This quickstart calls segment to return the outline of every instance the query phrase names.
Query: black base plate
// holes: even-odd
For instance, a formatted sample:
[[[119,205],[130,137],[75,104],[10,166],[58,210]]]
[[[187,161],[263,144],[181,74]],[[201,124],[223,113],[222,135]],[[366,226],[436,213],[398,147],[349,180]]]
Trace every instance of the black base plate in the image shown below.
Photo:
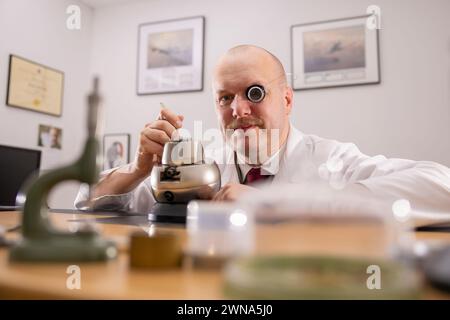
[[[167,223],[184,224],[186,223],[187,209],[187,204],[182,203],[182,204],[157,203],[156,203],[155,203],[152,208],[148,216],[149,221],[157,223]]]

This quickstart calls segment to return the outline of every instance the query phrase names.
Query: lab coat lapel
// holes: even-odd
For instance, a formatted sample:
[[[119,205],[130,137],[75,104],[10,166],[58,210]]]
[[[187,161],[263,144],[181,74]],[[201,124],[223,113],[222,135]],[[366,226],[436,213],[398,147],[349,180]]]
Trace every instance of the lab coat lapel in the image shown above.
[[[291,182],[292,178],[295,176],[293,170],[295,170],[292,165],[298,166],[302,165],[300,163],[296,163],[295,154],[295,150],[297,150],[299,144],[302,140],[303,134],[290,123],[290,130],[288,138],[286,144],[286,149],[282,157],[280,165],[279,172],[275,176],[272,183],[282,183]]]

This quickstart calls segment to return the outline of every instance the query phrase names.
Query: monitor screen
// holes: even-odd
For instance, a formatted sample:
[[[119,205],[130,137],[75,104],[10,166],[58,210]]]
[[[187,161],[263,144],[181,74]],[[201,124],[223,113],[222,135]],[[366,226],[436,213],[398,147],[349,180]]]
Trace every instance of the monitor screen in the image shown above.
[[[16,195],[28,177],[40,167],[41,151],[0,145],[0,206],[14,206],[16,203]]]

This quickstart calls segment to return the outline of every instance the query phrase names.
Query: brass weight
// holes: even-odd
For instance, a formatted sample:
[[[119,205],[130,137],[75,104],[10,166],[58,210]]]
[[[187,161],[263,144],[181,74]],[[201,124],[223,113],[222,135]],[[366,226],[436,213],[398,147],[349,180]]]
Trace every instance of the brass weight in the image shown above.
[[[158,231],[150,235],[142,230],[131,234],[130,237],[130,266],[138,268],[152,268],[156,269],[175,268],[181,266],[182,251],[180,241],[178,237],[174,233]]]

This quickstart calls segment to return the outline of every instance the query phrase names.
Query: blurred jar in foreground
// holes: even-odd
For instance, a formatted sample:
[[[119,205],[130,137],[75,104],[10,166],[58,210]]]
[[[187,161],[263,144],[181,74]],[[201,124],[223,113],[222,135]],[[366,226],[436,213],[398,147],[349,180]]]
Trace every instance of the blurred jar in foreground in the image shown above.
[[[192,264],[198,267],[221,267],[224,263],[233,258],[252,255],[254,248],[254,223],[252,213],[247,209],[232,203],[221,203],[205,201],[191,201],[188,206],[187,225],[188,241],[186,254]]]
[[[338,190],[325,186],[274,185],[246,195],[236,206],[251,209],[255,220],[255,248],[253,256],[235,260],[228,265],[225,271],[225,293],[232,298],[261,299],[387,299],[417,298],[420,286],[420,281],[409,260],[403,258],[410,253],[414,242],[414,237],[408,217],[408,213],[396,210],[392,203],[375,198],[363,190],[357,188]]]
[[[358,189],[337,190],[321,185],[314,186],[288,185],[275,185],[259,190],[252,194],[248,194],[235,206],[245,208],[251,208],[254,215],[257,226],[255,234],[255,255],[286,254],[284,255],[317,254],[391,259],[402,255],[412,247],[414,240],[414,235],[411,231],[412,225],[406,213],[401,216],[394,213],[392,203],[372,197]]]

